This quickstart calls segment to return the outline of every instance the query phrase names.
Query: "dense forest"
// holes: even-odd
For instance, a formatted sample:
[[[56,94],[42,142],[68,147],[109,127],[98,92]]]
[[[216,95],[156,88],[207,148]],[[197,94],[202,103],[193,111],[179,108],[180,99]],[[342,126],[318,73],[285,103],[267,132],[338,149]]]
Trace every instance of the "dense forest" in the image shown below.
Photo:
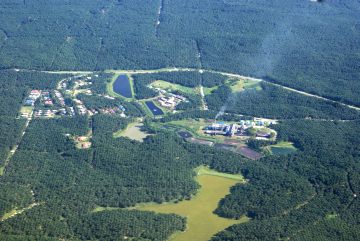
[[[12,148],[13,146],[18,140],[20,136],[21,130],[26,122],[23,120],[16,120],[12,117],[2,116],[0,116],[0,134],[1,132],[0,141],[0,164],[3,164],[4,161],[7,157],[9,152]]]
[[[244,225],[234,226],[216,236],[213,240],[274,240],[286,238],[293,240],[356,240],[359,235],[359,200],[356,195],[359,190],[360,179],[358,174],[360,153],[359,146],[360,139],[356,133],[359,128],[359,122],[291,121],[287,121],[276,127],[281,139],[293,141],[301,151],[286,157],[267,157],[262,159],[260,163],[251,166],[260,166],[269,170],[276,170],[293,178],[304,181],[303,185],[311,185],[312,188],[303,189],[301,197],[297,202],[291,202],[294,208],[287,208],[283,206],[283,210],[278,212],[279,205],[286,204],[287,198],[275,201],[281,194],[268,199],[268,194],[275,193],[280,190],[274,182],[261,184],[269,185],[267,191],[259,192],[255,183],[261,182],[260,174],[256,175],[253,167],[247,170],[247,176],[250,180],[248,186],[238,185],[232,189],[232,194],[223,200],[216,212],[226,215],[234,215],[231,211],[237,214],[249,212],[256,219]],[[292,193],[291,187],[297,186],[297,190],[301,190],[301,182],[297,184],[293,183],[286,191]],[[244,200],[244,204],[251,203],[247,208],[238,205],[238,200]],[[261,173],[266,176],[266,171]],[[271,199],[275,202],[267,202]],[[305,201],[300,201],[302,197]]]
[[[14,1],[5,0],[0,3],[1,18],[0,31],[0,68],[17,68],[63,70],[145,69],[151,69],[171,67],[200,68],[213,69],[260,77],[269,76],[280,83],[349,103],[360,105],[359,78],[359,44],[360,32],[359,13],[360,6],[357,0],[335,0],[318,2],[295,0],[288,1],[276,0],[270,2],[265,0],[255,1],[229,0],[163,1],[162,12],[158,13],[160,2],[156,0],[147,1],[145,6],[141,0],[105,0],[86,0],[76,3],[57,0],[46,1],[42,0]],[[156,25],[159,18],[160,24]]]
[[[111,99],[105,98],[102,96],[80,94],[76,97],[80,100],[85,104],[87,108],[91,109],[98,110],[105,108],[109,108],[123,106],[125,109],[127,114],[133,117],[138,117],[143,116],[144,112],[138,103],[133,102],[129,102],[119,99]]]
[[[65,75],[46,74],[35,72],[24,72],[18,73],[14,71],[2,70],[0,73],[0,128],[0,164],[2,165],[5,159],[6,159],[11,148],[17,143],[26,120],[16,119],[21,106],[25,97],[31,89],[51,89],[55,88],[57,81],[67,76]]]
[[[309,118],[318,119],[359,119],[360,115],[358,111],[349,108],[336,103],[298,94],[274,85],[263,82],[261,84],[262,90],[250,89],[233,94],[231,88],[226,85],[221,86],[205,98],[210,110],[219,110],[225,106],[225,112],[265,117],[283,119]]]
[[[67,77],[68,75],[47,74],[38,72],[18,72],[10,70],[0,70],[0,103],[1,101],[0,110],[0,116],[8,116],[15,117],[18,113],[21,105],[25,97],[31,89],[35,89],[46,90],[55,89],[58,80],[62,79]]]
[[[234,185],[214,211],[218,216],[237,219],[245,215],[251,218],[249,222],[232,226],[213,236],[213,241],[271,241],[275,240],[316,241],[358,240],[360,235],[360,130],[359,111],[337,103],[299,94],[271,84],[276,83],[344,103],[360,106],[360,21],[360,3],[356,0],[305,1],[301,0],[259,0],[255,1],[239,0],[147,0],[89,0],[76,1],[53,0],[1,0],[0,8],[0,240],[52,240],[147,240],[166,241],[174,232],[186,230],[186,218],[177,215],[138,211],[129,209],[139,204],[149,202],[179,201],[192,198],[200,186],[195,180],[194,168],[204,165],[221,172],[244,175],[247,183]],[[192,118],[214,119],[220,109],[226,112],[217,120],[236,121],[254,116],[279,119],[279,124],[270,126],[277,131],[277,141],[291,141],[297,149],[295,153],[279,156],[266,156],[256,161],[249,160],[235,153],[187,142],[170,130],[151,127],[151,123]],[[107,115],[82,116],[32,119],[26,129],[26,120],[18,117],[22,103],[32,89],[54,90],[60,80],[71,75],[50,73],[46,70],[90,70],[99,75],[91,84],[92,96],[79,94],[78,98],[91,110],[123,105],[129,118]],[[149,74],[137,73],[133,75],[135,95],[137,100],[154,97],[157,93],[146,86],[155,80],[164,80],[191,88],[219,86],[205,97],[209,111],[199,111],[201,101],[198,95],[184,94],[190,102],[179,104],[179,113],[158,118],[148,118],[138,103],[104,97],[111,75],[101,71],[112,69],[138,69],[189,68],[196,70]],[[266,79],[261,84],[261,90],[249,89],[235,94],[226,83],[226,77],[199,69],[222,71]],[[124,129],[135,117],[144,117],[145,129],[152,134],[141,142],[122,137],[114,138],[112,133]],[[87,135],[92,148],[84,149],[78,148],[74,140],[83,135]],[[266,144],[259,141],[249,141],[250,148],[258,149]]]
[[[18,143],[19,147],[7,166],[6,171],[0,178],[0,216],[15,210],[26,210],[20,214],[0,222],[1,240],[58,240],[62,239],[87,240],[107,240],[132,238],[140,240],[166,240],[172,233],[186,228],[186,219],[179,216],[136,211],[126,209],[140,203],[190,199],[200,186],[195,182],[193,169],[200,165],[207,165],[216,170],[228,173],[241,173],[247,179],[247,183],[233,186],[230,194],[223,198],[214,212],[222,217],[237,218],[246,215],[252,219],[249,223],[233,226],[215,235],[214,240],[273,240],[277,239],[310,240],[351,240],[359,234],[359,202],[355,195],[360,191],[359,161],[360,155],[359,120],[335,121],[326,119],[357,118],[356,112],[332,103],[289,93],[269,84],[262,84],[262,90],[248,90],[236,95],[246,107],[248,102],[260,103],[258,108],[244,108],[249,114],[270,115],[286,119],[299,118],[298,120],[283,120],[277,125],[272,126],[278,133],[278,141],[291,141],[297,148],[298,152],[283,156],[267,156],[255,162],[246,159],[235,153],[186,142],[169,130],[152,129],[151,122],[164,122],[189,118],[215,118],[218,106],[216,100],[223,100],[230,95],[226,84],[212,92],[214,104],[208,98],[210,111],[191,110],[157,119],[146,119],[145,128],[154,135],[148,136],[142,143],[125,138],[113,138],[113,133],[126,127],[132,119],[108,115],[82,116],[32,120],[20,143],[18,138],[25,121],[15,118],[17,113],[10,111],[8,116],[1,116],[0,122],[4,135],[2,141],[3,155],[7,154],[11,145]],[[23,96],[32,88],[54,88],[60,76],[3,71],[9,81],[1,84],[15,88],[18,80],[24,79]],[[133,103],[80,94],[79,98],[90,108],[99,108],[121,104],[128,105],[130,118],[144,114]],[[72,137],[90,134],[91,149],[77,149]],[[237,110],[218,118],[222,120],[238,120]],[[22,99],[18,96],[18,101],[8,102],[18,109]],[[304,120],[311,113],[317,113],[312,117],[321,119]],[[286,110],[272,108],[272,101]],[[106,81],[106,77],[96,88],[100,90]],[[40,85],[35,79],[43,79]],[[296,112],[298,106],[305,109]],[[252,143],[255,147],[264,143]],[[118,208],[109,211],[106,207]],[[243,115],[242,119],[252,119]]]
[[[18,203],[18,207],[23,207],[29,202],[23,196],[31,190],[35,193],[34,200],[40,204],[25,213],[0,224],[1,233],[21,237],[25,235],[63,238],[111,240],[115,236],[119,238],[127,236],[155,240],[164,240],[176,230],[183,230],[185,224],[182,218],[172,215],[157,215],[143,212],[127,211],[90,213],[96,206],[128,207],[140,202],[155,201],[161,202],[165,200],[182,198],[194,192],[197,186],[193,179],[191,164],[183,165],[183,158],[187,159],[186,151],[178,146],[173,138],[159,136],[141,145],[125,139],[112,139],[112,133],[126,126],[126,119],[117,117],[99,115],[90,120],[86,117],[56,119],[52,120],[34,120],[29,127],[19,148],[8,166],[7,171],[1,179],[2,185],[13,183],[24,186],[26,192],[8,199],[8,192],[2,192],[1,200],[4,200],[2,212],[9,210],[9,205]],[[85,135],[91,126],[93,130],[93,150],[78,150],[66,134],[77,135]],[[155,147],[162,145],[163,153],[159,154]],[[109,224],[121,227],[114,231]],[[183,156],[179,161],[174,155]],[[170,152],[174,158],[169,162]],[[171,167],[176,169],[176,176]],[[165,188],[156,188],[160,186]]]

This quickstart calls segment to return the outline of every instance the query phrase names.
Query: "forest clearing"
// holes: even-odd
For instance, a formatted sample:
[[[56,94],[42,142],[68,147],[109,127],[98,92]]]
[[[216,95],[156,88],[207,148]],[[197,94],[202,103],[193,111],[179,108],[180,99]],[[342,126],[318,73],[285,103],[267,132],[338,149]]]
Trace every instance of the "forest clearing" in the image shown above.
[[[113,135],[115,138],[122,137],[126,137],[130,139],[142,142],[147,136],[149,136],[150,135],[143,131],[142,132],[143,125],[144,124],[138,121],[134,121],[136,122],[131,123],[127,126],[125,130],[120,130],[114,133]]]
[[[149,211],[153,211],[159,213],[174,213],[187,218],[187,229],[183,232],[177,232],[169,239],[172,241],[186,241],[190,240],[205,241],[210,239],[216,233],[232,225],[246,222],[250,219],[244,216],[238,220],[222,218],[213,213],[213,212],[217,207],[220,200],[224,197],[229,194],[229,188],[237,184],[245,182],[243,177],[239,175],[235,175],[217,172],[206,167],[202,166],[196,169],[197,173],[196,180],[201,186],[196,195],[190,200],[186,200],[175,203],[153,204],[144,204],[137,207],[136,210]]]

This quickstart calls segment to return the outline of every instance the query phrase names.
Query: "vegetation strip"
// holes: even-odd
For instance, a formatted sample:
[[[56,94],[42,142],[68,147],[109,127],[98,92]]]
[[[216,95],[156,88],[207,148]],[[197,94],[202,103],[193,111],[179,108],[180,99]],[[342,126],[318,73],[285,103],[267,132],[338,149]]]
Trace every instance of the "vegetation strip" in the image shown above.
[[[332,100],[315,94],[311,94],[304,91],[297,90],[293,88],[288,87],[262,79],[245,76],[237,74],[224,72],[220,71],[204,69],[186,68],[178,68],[168,68],[152,70],[108,70],[104,71],[116,74],[144,74],[153,73],[166,72],[189,71],[202,71],[212,73],[221,74],[230,77],[247,79],[257,81],[262,81],[288,90],[294,92],[304,95],[340,104],[347,107],[360,111],[360,107],[343,103],[343,102]],[[38,71],[41,72],[46,73],[69,74],[77,74],[81,73],[83,74],[94,73],[89,71]],[[35,70],[20,70],[23,71],[37,71]]]

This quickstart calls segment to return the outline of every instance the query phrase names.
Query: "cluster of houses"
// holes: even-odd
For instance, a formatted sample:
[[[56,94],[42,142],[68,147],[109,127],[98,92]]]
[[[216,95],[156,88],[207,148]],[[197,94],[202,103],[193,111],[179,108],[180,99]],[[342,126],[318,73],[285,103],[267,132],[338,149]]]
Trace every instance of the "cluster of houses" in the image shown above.
[[[119,116],[125,118],[126,116],[124,112],[126,110],[123,110],[119,107],[110,107],[108,108],[103,108],[98,110],[94,109],[89,109],[87,113],[87,114],[91,116],[99,113],[103,114],[112,115],[121,115]]]
[[[187,102],[186,101],[188,100],[184,97],[179,95],[174,95],[176,94],[169,93],[168,95],[164,96],[160,96],[157,100],[161,106],[167,108],[171,109],[175,109],[176,106],[183,101]]]
[[[126,117],[125,113],[125,108],[121,105],[114,107],[103,108],[98,110],[94,109],[87,109],[87,108],[82,101],[77,99],[73,99],[74,102],[76,106],[77,113],[80,115],[87,115],[91,116],[99,113],[113,115],[118,114],[122,117]],[[75,112],[73,112],[73,115],[75,115]],[[71,107],[72,109],[74,108],[72,107]],[[70,116],[72,116],[71,113]]]
[[[61,83],[60,81],[60,89],[66,90],[67,88],[67,82],[66,81],[62,81]]]
[[[171,93],[172,92],[167,92],[166,90],[159,88],[154,88],[157,92],[160,94],[158,98],[156,99],[159,104],[163,107],[174,110],[177,105],[182,102],[187,102],[188,100],[184,97],[180,95]],[[150,84],[149,88],[153,88],[152,86]]]
[[[76,105],[77,110],[79,114],[80,115],[84,115],[88,114],[88,110],[85,106],[82,101],[77,99],[73,99],[73,100]]]
[[[20,113],[20,115],[23,119],[24,118],[30,119],[32,114],[31,112],[24,112]]]
[[[70,106],[72,107],[69,107],[68,111],[69,109],[69,116],[75,116],[75,111],[74,107]]]
[[[65,108],[62,108],[58,109],[43,109],[45,110],[41,109],[37,110],[34,112],[34,116],[39,118],[40,117],[52,118],[53,117],[56,115],[65,116],[67,115],[67,112]]]
[[[38,101],[39,106],[36,107],[34,113],[34,117],[42,117],[51,118],[55,116],[56,115],[60,115],[64,116],[68,113],[65,107],[65,103],[64,99],[62,95],[59,91],[54,91],[55,96],[57,97],[58,101],[61,106],[61,108],[54,108],[55,103],[51,95],[50,91],[38,90],[31,90],[31,91],[29,95],[26,99],[24,105],[25,106],[35,106],[36,101]],[[22,113],[21,117],[28,117],[26,118],[30,117],[24,115],[30,115],[30,113]]]
[[[26,99],[24,105],[27,106],[34,106],[34,105],[36,101],[41,95],[42,91],[40,90],[31,90],[30,94],[29,95]]]
[[[115,107],[111,108],[104,108],[99,110],[99,112],[103,114],[107,114],[111,115],[118,114],[122,117],[126,117],[125,113],[118,107]]]
[[[44,106],[48,106],[49,107],[54,105],[54,103],[51,97],[50,96],[50,92],[48,91],[42,91],[41,95],[41,99],[42,103]]]
[[[65,106],[65,101],[63,95],[57,90],[54,91],[54,92],[57,99],[58,99],[59,103],[61,106]]]
[[[221,135],[233,137],[234,136],[243,136],[247,135],[247,130],[250,128],[259,128],[263,127],[269,124],[262,121],[256,121],[242,120],[238,123],[230,123],[232,124],[221,122],[216,122],[204,128],[204,132],[205,134],[214,135]],[[264,131],[257,131],[255,136],[262,138],[269,138],[271,137],[271,133]]]
[[[74,90],[82,89],[82,93],[89,95],[92,95],[92,91],[89,89],[84,89],[84,87],[91,85],[92,85],[91,79],[93,78],[89,76],[84,79],[79,79],[75,80],[74,84],[73,89]]]
[[[50,92],[45,90],[31,90],[29,95],[24,102],[24,106],[35,107],[35,111],[25,110],[20,113],[20,116],[24,118],[30,118],[32,115],[36,118],[51,118],[57,116],[64,116],[87,115],[93,115],[99,113],[112,115],[116,114],[122,117],[126,117],[125,113],[125,109],[121,104],[115,107],[98,109],[88,109],[81,100],[78,99],[74,96],[73,100],[74,106],[66,104],[65,99],[63,94],[69,93],[72,94],[76,93],[76,90],[84,86],[92,85],[91,79],[93,78],[90,76],[82,76],[80,77],[71,77],[67,79],[60,81],[56,90]],[[91,90],[87,89],[82,89],[81,92],[87,94],[92,94]],[[109,96],[103,96],[106,98],[114,98]],[[96,74],[95,77],[99,77]]]
[[[93,92],[89,89],[84,89],[83,88],[89,85],[92,85],[92,80],[91,82],[92,77],[91,76],[83,77],[85,76],[82,76],[74,78],[69,78],[64,80],[59,83],[58,88],[59,90],[63,90],[64,92],[68,94],[72,94],[76,92],[76,90],[80,89],[83,89],[81,92],[89,95],[93,94],[91,93]],[[98,75],[95,75],[95,77],[98,77]]]
[[[37,110],[36,112],[35,110],[34,116],[37,117],[47,117],[49,118],[54,117],[55,114],[53,110]]]
[[[125,112],[125,108],[121,105],[117,106],[119,107],[114,107],[104,108],[100,109],[97,113],[99,112],[103,114],[107,114],[112,115],[119,114],[121,118],[122,117],[125,118],[126,116],[124,112]]]

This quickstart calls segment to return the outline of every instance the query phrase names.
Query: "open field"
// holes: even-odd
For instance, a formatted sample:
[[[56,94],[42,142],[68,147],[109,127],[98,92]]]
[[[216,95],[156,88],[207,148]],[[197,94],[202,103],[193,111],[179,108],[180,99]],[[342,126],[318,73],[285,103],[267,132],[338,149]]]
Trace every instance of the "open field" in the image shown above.
[[[233,92],[237,92],[242,91],[246,89],[252,89],[261,90],[260,81],[241,78],[239,79],[230,79],[226,81],[226,84],[231,88]]]
[[[236,220],[222,218],[214,214],[213,212],[217,207],[220,200],[229,193],[229,188],[238,183],[243,183],[244,181],[243,177],[239,175],[234,175],[216,172],[205,167],[200,167],[196,169],[198,175],[196,180],[201,186],[196,196],[190,200],[187,200],[176,203],[152,204],[144,204],[140,205],[135,209],[146,211],[153,211],[159,213],[174,213],[187,218],[187,231],[175,233],[170,240],[175,241],[190,241],[188,240],[204,241],[208,240],[216,233],[232,225],[246,222],[250,219],[246,217]]]
[[[298,148],[294,147],[293,143],[289,142],[280,142],[274,145],[269,146],[269,148],[272,154],[277,155],[283,155],[290,154],[296,151],[297,149]]]
[[[238,92],[242,91],[246,89],[252,89],[261,90],[260,82],[262,82],[260,80],[256,80],[244,78],[230,78],[224,83],[231,88],[233,92]],[[208,87],[204,87],[204,94],[207,95],[211,94],[211,92],[219,88],[219,86],[215,86],[210,88]]]
[[[240,182],[245,182],[245,180],[243,176],[219,172],[215,170],[209,168],[205,166],[201,166],[195,169],[195,170],[198,176],[208,175],[213,176],[221,177],[231,179],[236,180]]]
[[[207,95],[211,94],[211,92],[219,88],[217,87],[219,86],[215,86],[213,87],[203,87],[204,94]]]
[[[191,94],[195,94],[196,90],[193,88],[188,87],[177,84],[176,84],[161,80],[157,80],[150,84],[155,88],[158,88],[166,90],[175,91],[179,91],[185,93]]]
[[[141,129],[143,125],[141,122],[132,122],[134,123],[130,123],[125,130],[121,130],[117,132],[116,132],[112,135],[116,138],[121,137],[126,137],[131,139],[134,140],[142,142],[149,134],[146,133],[141,130]]]
[[[246,89],[255,88],[256,90],[260,90],[262,89],[260,85],[260,82],[262,81],[258,80],[254,80],[246,79],[241,80],[243,81],[243,88]]]
[[[206,125],[211,123],[203,119],[196,120],[192,119],[186,119],[182,120],[172,121],[168,123],[167,124],[176,126],[187,130],[193,134],[196,137],[216,142],[223,142],[225,138],[224,136],[211,136],[203,134],[202,128],[206,126]]]
[[[34,108],[35,107],[29,106],[22,106],[20,110],[20,114],[21,113],[31,114]]]

